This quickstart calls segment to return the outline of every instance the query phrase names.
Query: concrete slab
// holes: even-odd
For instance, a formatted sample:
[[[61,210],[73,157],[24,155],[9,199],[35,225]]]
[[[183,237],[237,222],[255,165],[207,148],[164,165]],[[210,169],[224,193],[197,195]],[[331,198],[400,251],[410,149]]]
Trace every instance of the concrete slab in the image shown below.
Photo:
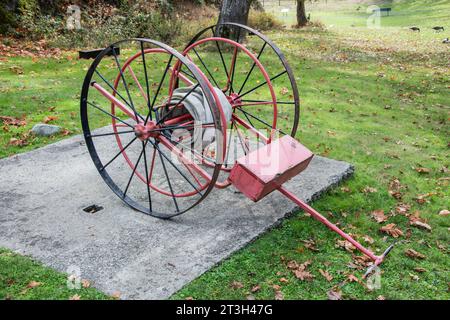
[[[278,193],[273,193],[258,203],[253,203],[231,188],[224,190],[215,190],[199,206],[187,213],[170,221],[162,221],[134,211],[121,202],[104,183],[94,167],[81,136],[74,137],[24,154],[0,160],[0,245],[31,256],[49,266],[63,272],[79,268],[82,279],[89,279],[95,287],[109,294],[119,290],[122,298],[135,299],[164,299],[255,238],[295,209],[294,205]],[[316,156],[307,170],[286,185],[304,199],[309,201],[352,173],[353,169],[350,164]],[[101,205],[105,209],[94,214],[86,213],[82,209],[93,204]]]

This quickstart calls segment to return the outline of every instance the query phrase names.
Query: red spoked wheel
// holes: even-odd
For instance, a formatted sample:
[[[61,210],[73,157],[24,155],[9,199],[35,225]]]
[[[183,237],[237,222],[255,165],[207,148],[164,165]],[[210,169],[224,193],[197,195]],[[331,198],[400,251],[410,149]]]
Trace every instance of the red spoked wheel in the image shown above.
[[[257,31],[246,26],[232,23],[225,23],[207,28],[198,33],[186,47],[183,53],[201,69],[212,85],[221,89],[227,96],[233,107],[233,117],[228,126],[227,137],[227,149],[223,171],[230,171],[237,158],[259,147],[263,144],[270,143],[274,136],[288,134],[295,137],[297,131],[300,114],[298,89],[291,69],[286,59],[279,48],[266,37]],[[220,187],[228,185],[225,181],[216,185]]]
[[[91,156],[100,174],[106,183],[123,201],[136,210],[161,218],[169,218],[183,213],[202,201],[214,186],[220,172],[226,149],[226,126],[221,103],[214,89],[207,79],[195,65],[175,50],[159,42],[147,39],[131,39],[121,41],[105,49],[92,64],[85,78],[81,98],[81,117],[84,135]],[[196,118],[187,107],[194,97],[203,99],[204,111],[209,117],[209,121]],[[181,68],[189,75],[190,81],[186,82],[180,72]],[[206,162],[210,165],[202,167],[198,164]],[[120,47],[120,57],[117,53],[115,47]],[[208,140],[204,141],[207,133]]]

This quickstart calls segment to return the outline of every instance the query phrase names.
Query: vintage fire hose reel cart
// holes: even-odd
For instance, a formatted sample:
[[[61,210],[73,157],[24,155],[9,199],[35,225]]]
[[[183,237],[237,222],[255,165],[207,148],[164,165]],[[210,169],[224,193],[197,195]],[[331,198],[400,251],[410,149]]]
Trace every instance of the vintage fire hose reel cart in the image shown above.
[[[214,187],[225,188],[232,185],[254,202],[277,190],[315,218],[348,241],[374,262],[369,271],[382,262],[393,246],[378,257],[284,187],[284,183],[306,169],[314,154],[293,138],[297,131],[300,115],[298,90],[293,73],[280,49],[264,35],[244,25],[226,23],[207,28],[198,33],[181,53],[158,41],[142,38],[125,40],[115,43],[98,54],[88,71],[82,88],[81,101],[82,126],[87,146],[94,163],[103,179],[113,192],[132,208],[155,217],[167,219],[181,214],[201,203]],[[103,146],[115,144],[114,152]],[[275,81],[282,83],[282,88],[274,88]],[[103,129],[92,131],[90,127]]]

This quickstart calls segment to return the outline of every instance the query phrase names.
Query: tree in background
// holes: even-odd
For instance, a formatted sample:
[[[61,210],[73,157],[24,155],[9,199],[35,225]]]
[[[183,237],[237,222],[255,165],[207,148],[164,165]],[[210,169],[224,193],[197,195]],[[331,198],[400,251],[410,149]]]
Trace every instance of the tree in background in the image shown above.
[[[223,0],[222,3],[218,23],[231,22],[239,23],[246,25],[248,21],[249,12],[251,4],[255,0]]]
[[[297,26],[300,27],[304,26],[308,23],[308,19],[306,15],[305,5],[305,1],[307,0],[297,0]]]

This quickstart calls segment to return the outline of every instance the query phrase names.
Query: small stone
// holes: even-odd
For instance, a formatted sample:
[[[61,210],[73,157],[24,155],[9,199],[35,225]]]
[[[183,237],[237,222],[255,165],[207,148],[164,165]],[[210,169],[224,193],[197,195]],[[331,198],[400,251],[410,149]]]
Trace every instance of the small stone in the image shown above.
[[[43,124],[38,124],[34,125],[31,131],[37,136],[50,136],[58,133],[61,131],[61,127],[55,125]]]

